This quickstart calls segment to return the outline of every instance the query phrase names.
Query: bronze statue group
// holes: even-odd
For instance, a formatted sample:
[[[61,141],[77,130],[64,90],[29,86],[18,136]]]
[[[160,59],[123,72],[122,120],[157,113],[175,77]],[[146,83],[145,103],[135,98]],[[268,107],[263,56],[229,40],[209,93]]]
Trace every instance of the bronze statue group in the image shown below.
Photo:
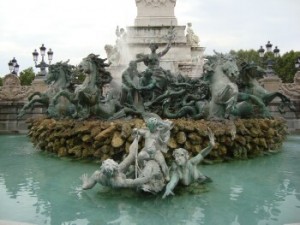
[[[123,161],[118,163],[111,159],[105,160],[97,171],[89,177],[85,173],[81,178],[83,182],[82,189],[89,189],[94,187],[96,183],[114,188],[136,188],[145,192],[158,193],[164,190],[163,198],[173,194],[173,190],[179,183],[186,186],[194,182],[203,182],[208,178],[199,171],[198,166],[205,156],[209,154],[215,144],[213,132],[209,128],[206,132],[210,142],[208,146],[193,158],[189,158],[188,152],[182,148],[174,150],[172,165],[168,169],[164,156],[168,149],[167,145],[172,127],[172,122],[167,119],[185,118],[194,119],[223,120],[239,118],[271,118],[267,105],[276,97],[281,97],[280,112],[284,112],[286,106],[293,110],[294,106],[288,98],[279,92],[270,93],[261,86],[257,80],[263,75],[263,70],[255,64],[243,62],[239,67],[234,56],[216,53],[205,66],[201,78],[193,79],[179,74],[175,75],[160,66],[160,59],[171,49],[171,42],[174,37],[170,36],[168,44],[161,52],[157,52],[158,47],[157,43],[150,43],[150,54],[138,54],[135,60],[130,61],[127,69],[123,71],[121,87],[113,89],[104,95],[104,86],[112,82],[112,75],[105,69],[111,65],[97,55],[91,54],[84,58],[77,68],[66,63],[61,62],[50,66],[46,81],[50,88],[44,93],[35,92],[24,106],[19,115],[21,117],[37,103],[43,104],[47,109],[47,116],[58,119],[70,118],[77,119],[97,118],[104,120],[110,120],[131,117],[144,117],[146,128],[133,130],[134,140],[130,147],[129,153]],[[85,80],[80,84],[75,83],[78,71],[85,74]],[[141,138],[145,140],[144,147],[138,152],[138,145]],[[146,68],[143,72],[138,71],[138,63],[144,63]]]

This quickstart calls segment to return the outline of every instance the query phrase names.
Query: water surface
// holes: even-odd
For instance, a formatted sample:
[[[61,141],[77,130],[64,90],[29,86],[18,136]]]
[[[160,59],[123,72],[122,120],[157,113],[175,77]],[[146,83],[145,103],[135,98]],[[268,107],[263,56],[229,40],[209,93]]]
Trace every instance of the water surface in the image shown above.
[[[279,225],[293,223],[300,223],[300,136],[289,136],[283,147],[283,151],[278,154],[245,161],[239,161],[208,166],[200,166],[203,173],[211,177],[213,182],[205,185],[205,189],[187,190],[183,191],[175,190],[175,196],[162,200],[161,195],[157,196],[143,195],[130,190],[110,190],[97,185],[94,189],[86,191],[80,190],[81,182],[79,178],[84,172],[90,174],[98,168],[98,164],[69,159],[61,158],[36,150],[26,136],[5,136],[0,136],[0,221],[16,221],[35,224],[93,225],[106,224],[153,224],[157,225],[162,224],[249,225]]]

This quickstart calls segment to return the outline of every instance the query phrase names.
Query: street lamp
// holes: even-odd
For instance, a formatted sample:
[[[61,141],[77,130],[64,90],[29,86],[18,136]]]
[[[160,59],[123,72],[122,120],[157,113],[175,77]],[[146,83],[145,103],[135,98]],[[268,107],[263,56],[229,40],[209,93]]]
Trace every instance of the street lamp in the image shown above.
[[[298,70],[296,71],[300,71],[300,57],[298,57],[295,61],[295,68]]]
[[[17,75],[19,70],[19,66],[16,59],[15,60],[15,56],[12,60],[10,60],[8,64],[10,72],[12,73],[10,74],[14,74]]]
[[[267,68],[266,70],[266,74],[267,76],[271,76],[274,75],[274,69],[273,71],[274,61],[270,58],[270,54],[274,53],[273,54],[275,58],[278,58],[280,55],[280,51],[277,46],[275,48],[272,53],[272,45],[269,40],[266,45],[266,52],[268,59],[266,61]],[[261,45],[260,48],[258,51],[259,56],[262,60],[263,59],[265,51],[265,50]]]
[[[50,48],[48,52],[47,52],[49,64],[47,64],[44,60],[45,55],[46,51],[46,48],[43,43],[42,46],[40,48],[40,53],[42,57],[41,63],[37,64],[39,54],[35,48],[34,52],[32,53],[33,57],[33,61],[35,62],[35,66],[36,68],[40,68],[40,73],[42,76],[46,76],[47,73],[46,68],[50,65],[53,58],[53,52]]]

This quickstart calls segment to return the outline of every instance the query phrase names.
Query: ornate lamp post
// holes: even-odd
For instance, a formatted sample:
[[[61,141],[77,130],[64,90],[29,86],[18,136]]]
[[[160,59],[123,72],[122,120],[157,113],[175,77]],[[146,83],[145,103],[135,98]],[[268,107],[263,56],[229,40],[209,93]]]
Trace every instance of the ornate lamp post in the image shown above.
[[[300,71],[300,57],[298,57],[295,61],[295,68],[298,70],[296,71]]]
[[[272,53],[272,45],[269,40],[268,43],[264,46],[266,46],[266,51],[268,59],[266,61],[267,68],[266,71],[267,76],[271,76],[274,75],[274,69],[273,71],[274,61],[270,58],[270,54],[274,53],[273,54],[275,58],[276,58],[280,56],[280,51],[277,46],[275,48]],[[259,51],[258,49],[259,56],[262,60],[263,59],[265,51],[265,50],[261,45]]]
[[[47,73],[46,68],[50,65],[53,58],[53,52],[50,48],[48,52],[47,52],[49,64],[47,64],[44,60],[45,55],[46,51],[46,48],[43,43],[42,46],[40,48],[40,53],[42,57],[41,63],[37,64],[39,54],[35,48],[34,52],[32,53],[33,57],[33,61],[35,62],[35,66],[36,68],[40,68],[40,75],[45,76]]]
[[[19,70],[19,66],[16,59],[15,60],[15,56],[12,60],[10,60],[8,64],[10,72],[12,73],[10,74],[14,74],[17,75]]]

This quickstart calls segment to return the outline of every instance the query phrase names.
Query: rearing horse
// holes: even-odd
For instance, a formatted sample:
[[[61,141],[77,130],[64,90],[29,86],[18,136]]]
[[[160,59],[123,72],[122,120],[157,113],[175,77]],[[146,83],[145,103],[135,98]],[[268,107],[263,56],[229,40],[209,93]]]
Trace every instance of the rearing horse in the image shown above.
[[[90,109],[99,102],[102,97],[102,91],[103,85],[109,83],[112,79],[111,74],[104,69],[111,64],[104,63],[106,59],[102,59],[98,57],[98,55],[91,54],[84,58],[78,67],[85,75],[85,79],[82,84],[77,86],[74,93],[67,91],[62,91],[55,95],[53,100],[55,105],[61,96],[66,97],[69,101],[75,105],[77,110],[76,115],[72,115],[75,117],[85,118],[89,117],[90,113]]]
[[[49,71],[46,77],[45,81],[48,85],[48,89],[43,93],[39,92],[35,92],[31,95],[28,97],[29,102],[23,106],[23,107],[18,115],[18,118],[20,118],[25,114],[27,110],[32,110],[34,105],[37,103],[39,103],[48,108],[54,95],[58,92],[59,92],[69,87],[70,85],[71,76],[72,70],[74,66],[68,64],[68,61],[64,62],[59,62],[55,64],[49,66]]]
[[[280,113],[285,113],[284,109],[286,105],[291,111],[295,111],[295,107],[288,97],[279,92],[269,92],[264,88],[260,85],[257,79],[262,77],[264,75],[265,71],[254,63],[248,63],[244,62],[240,71],[240,81],[242,88],[241,88],[243,92],[257,97],[257,98],[261,99],[263,103],[267,106],[277,97],[281,98],[281,103],[278,108],[278,109]]]
[[[205,69],[204,78],[209,81],[211,94],[211,99],[209,103],[209,119],[221,119],[228,118],[234,108],[237,101],[238,93],[238,87],[235,82],[239,74],[239,70],[235,60],[232,56],[220,54],[215,52],[216,56],[212,65],[205,65]]]

